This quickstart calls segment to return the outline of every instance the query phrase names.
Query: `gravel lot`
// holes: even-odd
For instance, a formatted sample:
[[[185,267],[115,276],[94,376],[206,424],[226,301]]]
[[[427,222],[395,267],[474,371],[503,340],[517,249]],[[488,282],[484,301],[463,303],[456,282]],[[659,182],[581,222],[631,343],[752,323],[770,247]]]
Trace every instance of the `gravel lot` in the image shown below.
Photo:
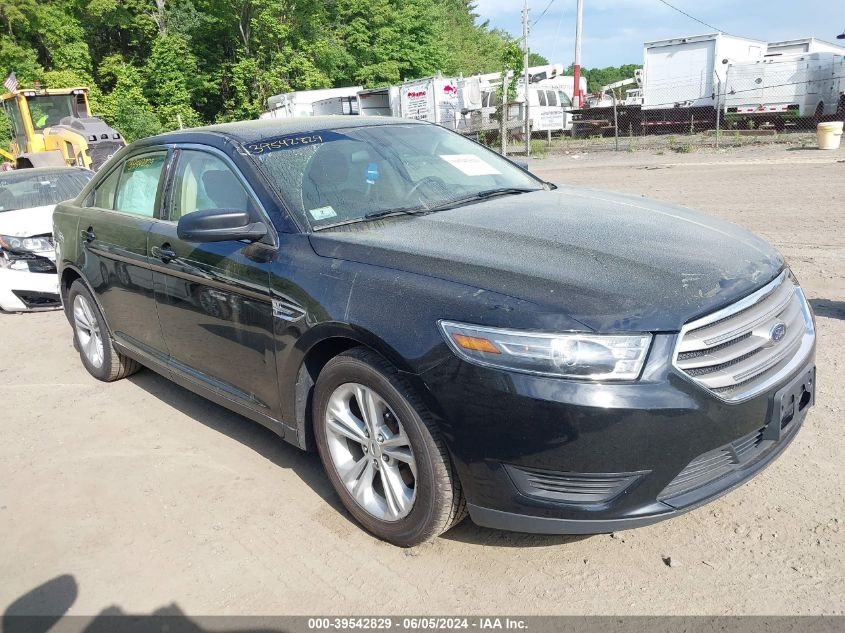
[[[190,614],[427,613],[612,614],[845,614],[845,433],[843,429],[845,359],[845,149],[827,153],[775,146],[665,155],[646,153],[558,155],[534,162],[533,170],[548,179],[649,195],[702,209],[757,231],[781,249],[800,278],[816,310],[819,331],[817,404],[791,448],[761,476],[716,502],[673,521],[618,534],[589,537],[543,537],[485,530],[467,521],[433,543],[405,551],[373,539],[352,523],[331,491],[316,456],[303,454],[261,427],[187,392],[149,371],[108,386],[86,374],[72,346],[70,328],[61,312],[2,316],[0,489],[0,609],[57,575],[70,574],[79,588],[70,614],[96,614],[110,608],[143,615],[168,606]],[[55,593],[36,600],[36,611],[51,612],[59,607]]]

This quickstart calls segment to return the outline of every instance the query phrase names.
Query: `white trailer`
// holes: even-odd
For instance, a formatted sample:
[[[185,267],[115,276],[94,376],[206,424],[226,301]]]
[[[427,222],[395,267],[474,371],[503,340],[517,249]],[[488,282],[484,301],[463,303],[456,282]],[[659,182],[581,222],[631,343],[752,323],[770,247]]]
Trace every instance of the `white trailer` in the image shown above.
[[[397,85],[388,87],[364,90],[357,92],[358,106],[358,111],[361,116],[386,116],[401,117],[400,98],[400,89]]]
[[[361,86],[348,87],[323,89],[290,92],[272,96],[267,99],[267,111],[261,114],[260,118],[265,119],[314,116],[313,104],[318,101],[346,97],[355,97],[362,88]]]
[[[438,124],[451,129],[456,129],[460,114],[460,107],[458,95],[457,79],[439,75],[416,80],[406,81],[399,88],[401,116],[411,119],[423,120]]]
[[[845,47],[836,45],[816,38],[804,38],[798,39],[773,42],[768,43],[766,57],[800,54],[805,53],[830,52],[845,55]]]
[[[714,121],[717,104],[717,93],[723,90],[728,63],[762,59],[767,49],[766,42],[716,33],[703,35],[650,42],[644,44],[643,89],[642,117],[644,125],[673,124],[690,121],[704,123]]]
[[[817,123],[825,117],[845,113],[845,99],[842,94],[845,89],[845,57],[841,54],[823,52],[769,57],[757,61],[732,63],[728,67],[725,100],[725,120],[740,127],[771,125],[778,130],[800,119],[814,119]]]

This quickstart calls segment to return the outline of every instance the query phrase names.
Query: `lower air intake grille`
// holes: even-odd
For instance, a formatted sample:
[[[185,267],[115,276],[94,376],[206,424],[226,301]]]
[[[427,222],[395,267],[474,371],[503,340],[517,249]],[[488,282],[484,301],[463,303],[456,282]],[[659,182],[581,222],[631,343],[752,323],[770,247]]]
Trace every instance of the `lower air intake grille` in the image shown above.
[[[23,302],[27,309],[51,308],[60,306],[61,302],[58,294],[33,291],[25,291],[13,290],[12,292]]]
[[[558,472],[518,467],[506,464],[505,467],[512,480],[521,493],[527,496],[565,503],[584,505],[596,505],[608,503],[627,490],[649,471],[626,473],[590,473]]]
[[[674,366],[697,383],[728,401],[738,401],[753,396],[795,369],[809,354],[815,339],[812,318],[804,295],[785,270],[772,282],[746,298],[722,310],[687,324],[681,330],[675,352]]]

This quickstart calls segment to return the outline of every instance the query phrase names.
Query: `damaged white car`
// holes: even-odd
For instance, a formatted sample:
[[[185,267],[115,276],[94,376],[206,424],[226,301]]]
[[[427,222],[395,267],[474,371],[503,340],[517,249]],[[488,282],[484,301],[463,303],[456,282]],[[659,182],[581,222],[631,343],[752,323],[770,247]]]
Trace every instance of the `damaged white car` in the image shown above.
[[[87,170],[73,167],[58,167],[15,170],[0,173],[0,310],[7,312],[34,311],[59,308],[61,304],[58,289],[52,228],[52,212],[57,203],[77,196],[94,173]]]

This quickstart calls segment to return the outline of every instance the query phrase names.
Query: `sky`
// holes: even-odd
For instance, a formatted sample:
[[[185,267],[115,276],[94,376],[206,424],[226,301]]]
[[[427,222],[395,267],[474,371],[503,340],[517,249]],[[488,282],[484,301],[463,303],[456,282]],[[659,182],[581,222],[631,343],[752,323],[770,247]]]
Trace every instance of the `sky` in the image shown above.
[[[584,0],[584,15],[582,53],[582,65],[586,67],[618,66],[626,63],[643,64],[643,42],[708,33],[714,30],[678,13],[658,0]],[[721,31],[735,35],[768,41],[813,37],[843,45],[845,41],[836,40],[836,36],[845,30],[845,0],[667,0],[673,5]],[[575,0],[528,0],[530,23],[540,18],[530,31],[529,44],[531,49],[551,60],[568,66],[574,60]],[[521,0],[476,0],[479,21],[489,20],[491,26],[501,28],[519,39],[522,35]],[[539,17],[548,5],[545,15]]]

